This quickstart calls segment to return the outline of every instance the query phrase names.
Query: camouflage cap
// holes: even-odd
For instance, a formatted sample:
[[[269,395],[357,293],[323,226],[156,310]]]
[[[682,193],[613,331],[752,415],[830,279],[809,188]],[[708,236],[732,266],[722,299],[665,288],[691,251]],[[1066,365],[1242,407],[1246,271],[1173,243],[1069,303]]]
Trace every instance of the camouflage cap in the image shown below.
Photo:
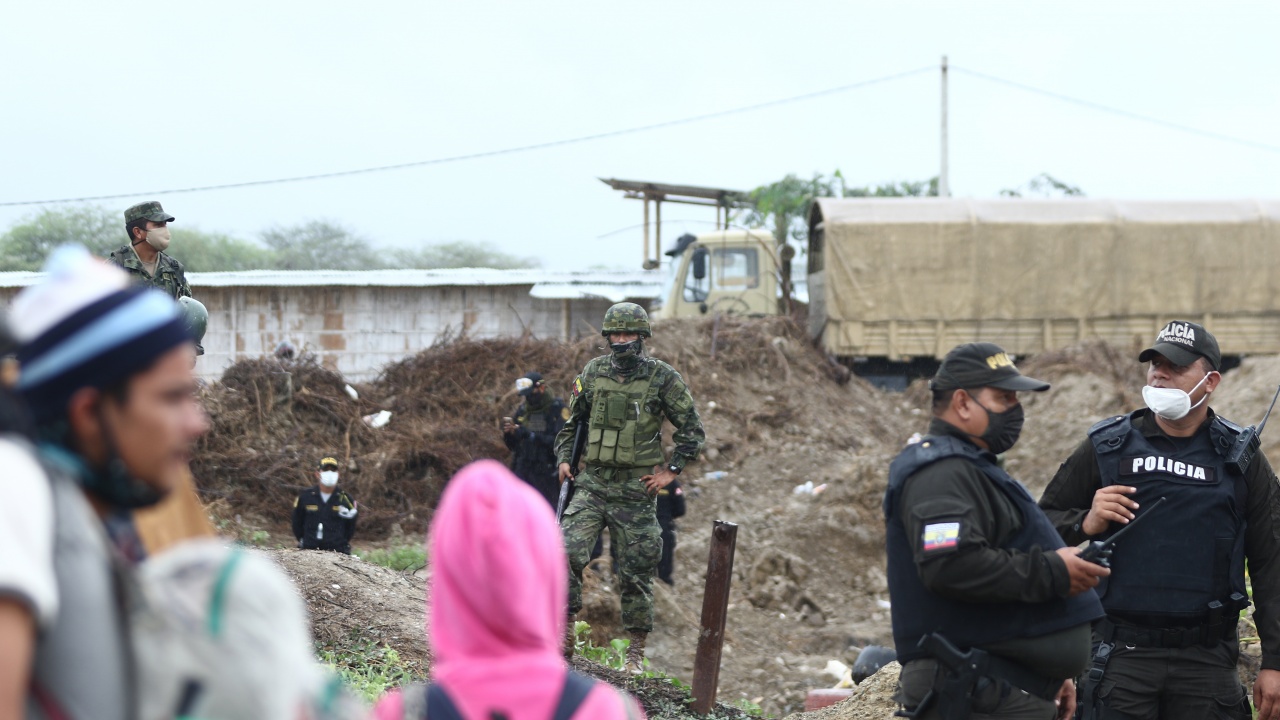
[[[174,217],[165,212],[160,202],[156,201],[148,201],[133,205],[124,212],[126,224],[131,223],[136,220],[140,219],[144,219],[155,222],[171,222],[176,221]]]

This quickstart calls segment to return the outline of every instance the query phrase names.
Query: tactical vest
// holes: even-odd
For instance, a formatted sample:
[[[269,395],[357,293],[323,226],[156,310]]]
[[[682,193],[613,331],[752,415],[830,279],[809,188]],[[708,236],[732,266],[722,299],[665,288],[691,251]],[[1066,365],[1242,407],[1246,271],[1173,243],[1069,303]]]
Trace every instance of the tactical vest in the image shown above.
[[[527,429],[536,433],[546,432],[551,426],[551,422],[549,422],[550,414],[553,409],[554,402],[547,402],[545,405],[536,409],[531,409],[527,403],[520,407],[522,411],[517,419]]]
[[[59,601],[57,615],[52,625],[39,634],[33,664],[32,691],[27,710],[27,718],[48,718],[126,720],[135,716],[135,700],[132,693],[133,665],[126,634],[124,570],[115,559],[102,526],[74,479],[73,460],[60,451],[43,445],[39,452],[52,489],[54,528],[53,560]]]
[[[664,462],[661,444],[662,419],[658,406],[654,384],[655,374],[629,381],[619,381],[610,376],[602,374],[595,377],[593,385],[593,403],[591,408],[586,459],[588,464],[625,468],[650,467]]]
[[[930,464],[952,457],[961,457],[975,465],[1021,511],[1022,528],[998,547],[1005,550],[1028,552],[1035,547],[1049,552],[1064,546],[1061,538],[1024,487],[998,467],[987,453],[959,439],[945,436],[928,436],[920,442],[907,446],[892,463],[883,507],[887,527],[888,583],[892,601],[891,612],[893,634],[899,660],[904,663],[927,656],[916,645],[925,634],[939,633],[963,650],[1011,639],[1038,637],[1091,622],[1103,616],[1103,610],[1093,591],[1039,603],[1006,602],[980,603],[951,600],[928,590],[920,579],[907,533],[901,519],[900,496],[907,479]]]
[[[1199,621],[1206,616],[1208,603],[1217,600],[1226,603],[1232,592],[1246,594],[1244,577],[1245,497],[1247,492],[1243,478],[1228,472],[1222,459],[1241,429],[1215,416],[1207,430],[1157,447],[1130,422],[1143,410],[1099,422],[1089,431],[1104,485],[1121,484],[1138,488],[1132,499],[1147,508],[1162,496],[1168,499],[1139,526],[1117,541],[1112,557],[1112,576],[1103,579],[1097,590],[1107,611],[1124,616],[1156,616],[1174,623]],[[1104,538],[1124,526],[1113,524]]]

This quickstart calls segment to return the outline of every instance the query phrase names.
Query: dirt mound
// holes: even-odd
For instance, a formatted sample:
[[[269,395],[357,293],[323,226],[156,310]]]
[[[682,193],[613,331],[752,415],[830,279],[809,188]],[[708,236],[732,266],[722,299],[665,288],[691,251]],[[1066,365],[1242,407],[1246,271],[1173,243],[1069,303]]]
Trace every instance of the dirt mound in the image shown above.
[[[858,685],[852,696],[836,704],[820,710],[790,715],[784,720],[892,720],[899,706],[894,699],[897,688],[900,665],[892,661]]]
[[[329,648],[344,650],[372,642],[381,642],[394,647],[407,662],[413,663],[424,672],[431,662],[431,654],[425,643],[425,576],[397,572],[341,553],[289,549],[267,551],[286,571],[302,593],[308,607],[313,635],[317,642]]]

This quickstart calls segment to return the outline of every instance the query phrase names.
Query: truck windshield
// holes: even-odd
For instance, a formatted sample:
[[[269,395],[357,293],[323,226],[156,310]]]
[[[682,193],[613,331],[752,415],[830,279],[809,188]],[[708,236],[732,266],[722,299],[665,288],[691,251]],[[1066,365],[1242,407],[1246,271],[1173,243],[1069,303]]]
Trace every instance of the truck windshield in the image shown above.
[[[744,247],[746,248],[718,248],[713,250],[712,277],[712,288],[718,290],[740,290],[758,287],[760,283],[758,253],[756,248]]]

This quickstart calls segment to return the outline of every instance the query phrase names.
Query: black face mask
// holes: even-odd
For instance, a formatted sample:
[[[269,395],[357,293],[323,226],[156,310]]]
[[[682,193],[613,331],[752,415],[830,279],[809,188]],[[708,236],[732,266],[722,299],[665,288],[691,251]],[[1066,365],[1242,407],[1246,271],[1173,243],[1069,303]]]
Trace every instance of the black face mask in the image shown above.
[[[1018,440],[1024,421],[1024,412],[1020,403],[1009,409],[1000,413],[995,412],[978,403],[975,397],[974,402],[984,409],[987,413],[989,422],[988,427],[979,438],[986,443],[990,452],[997,455],[1005,452],[1012,448]]]
[[[612,359],[614,366],[623,371],[633,370],[639,363],[642,347],[642,340],[638,339],[633,341],[624,343],[611,343]]]

